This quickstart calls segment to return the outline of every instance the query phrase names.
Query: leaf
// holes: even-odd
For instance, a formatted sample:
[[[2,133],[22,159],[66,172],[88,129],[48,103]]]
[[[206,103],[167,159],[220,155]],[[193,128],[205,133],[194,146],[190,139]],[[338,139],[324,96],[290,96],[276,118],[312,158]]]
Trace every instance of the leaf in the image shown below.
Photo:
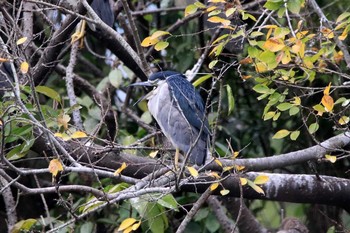
[[[240,176],[239,180],[240,178],[240,182],[242,186],[246,185],[248,182],[249,181],[245,178],[241,178]]]
[[[217,64],[218,60],[217,59],[212,61],[211,61],[208,66],[209,68],[210,69],[211,69]]]
[[[261,73],[268,71],[268,66],[265,64],[267,63],[259,62],[255,64],[255,68],[256,72]]]
[[[241,171],[245,169],[245,166],[241,165],[235,165],[235,167],[237,171]]]
[[[226,17],[228,17],[232,15],[237,9],[234,7],[227,9],[225,12]]]
[[[297,106],[299,106],[301,103],[301,98],[299,97],[294,97],[294,100],[290,102]]]
[[[150,38],[152,40],[158,39],[160,37],[166,35],[171,35],[169,32],[165,31],[157,31],[153,33]]]
[[[334,101],[332,97],[328,95],[324,95],[321,102],[325,108],[327,112],[332,112],[334,105]]]
[[[264,117],[263,120],[265,121],[270,119],[274,117],[276,113],[277,112],[271,111],[269,113],[268,111],[265,115],[264,113]]]
[[[196,87],[200,85],[202,83],[208,79],[212,77],[212,74],[207,74],[197,79],[193,84],[194,87]]]
[[[226,3],[226,0],[210,0],[207,2],[218,3]]]
[[[224,189],[220,191],[220,193],[223,197],[224,196],[230,193],[230,190],[226,189]]]
[[[214,23],[220,23],[224,25],[225,26],[231,25],[229,24],[231,23],[230,20],[224,19],[220,17],[216,16],[214,16],[207,19],[207,21]]]
[[[161,41],[157,43],[154,48],[155,48],[156,51],[159,51],[164,49],[168,47],[169,46],[169,42],[163,41]]]
[[[340,15],[338,17],[336,21],[336,23],[338,23],[342,21],[350,16],[350,12],[345,12]]]
[[[155,151],[150,152],[149,156],[152,158],[155,158],[157,155],[159,151],[157,150]]]
[[[266,85],[260,84],[258,84],[254,86],[253,89],[254,91],[261,94],[265,94],[270,92],[270,90]]]
[[[293,142],[294,141],[299,137],[300,133],[300,131],[298,130],[296,131],[292,131],[290,135],[290,138]]]
[[[196,5],[192,4],[188,5],[185,9],[185,17],[196,12],[198,8]]]
[[[281,50],[285,47],[285,44],[284,44],[282,39],[279,39],[272,38],[268,39],[263,45],[263,49],[264,48],[272,52],[277,52]]]
[[[10,232],[13,233],[30,232],[31,227],[38,221],[35,219],[26,219],[18,222],[13,226]]]
[[[29,64],[26,62],[22,62],[20,65],[20,71],[24,74],[28,73],[29,68]]]
[[[198,1],[197,1],[193,4],[199,8],[206,8],[206,6],[202,3]]]
[[[46,86],[36,86],[35,89],[35,91],[44,95],[52,99],[57,101],[58,102],[62,101],[61,100],[61,98],[59,94],[53,89]]]
[[[331,86],[331,81],[326,88],[325,88],[323,92],[325,96],[326,95],[329,95],[330,90]]]
[[[21,38],[18,40],[17,40],[16,44],[19,45],[20,45],[26,42],[27,41],[27,37],[23,37]]]
[[[150,35],[149,37],[147,37],[142,41],[141,46],[144,47],[148,47],[154,45],[159,42],[159,39],[158,38],[152,39],[151,39]]]
[[[288,10],[295,14],[299,14],[302,4],[301,0],[291,0],[287,1],[287,6]]]
[[[338,123],[341,125],[344,125],[348,123],[350,119],[348,116],[343,116],[339,119]]]
[[[81,131],[78,131],[74,132],[71,136],[71,138],[77,139],[78,138],[83,138],[87,137],[86,133]]]
[[[198,178],[199,173],[198,172],[194,167],[190,166],[186,166],[186,167],[190,173],[192,177],[196,178],[197,176]]]
[[[216,159],[214,160],[216,164],[217,163],[221,168],[223,165],[219,159]]]
[[[162,198],[157,200],[157,203],[166,208],[171,209],[177,211],[178,211],[178,204],[176,200],[172,194],[168,194],[162,197]]]
[[[115,177],[116,176],[120,175],[123,170],[127,167],[127,165],[124,161],[121,166],[114,172]]]
[[[131,227],[137,220],[133,218],[128,218],[124,220],[123,221],[119,227],[117,231],[122,231],[128,228],[129,227]]]
[[[281,111],[285,111],[293,107],[294,106],[290,103],[282,103],[278,105],[277,104],[277,109]]]
[[[289,135],[290,133],[291,132],[285,129],[281,129],[283,130],[278,130],[280,131],[276,132],[272,138],[273,139],[281,139]]]
[[[68,128],[68,123],[70,120],[71,119],[69,115],[65,114],[60,114],[57,119],[57,122],[59,127],[63,126],[63,127],[66,131]]]
[[[137,230],[140,226],[141,225],[141,221],[137,221],[136,223],[132,225],[132,229],[133,231]]]
[[[300,109],[298,107],[294,106],[293,107],[289,109],[289,115],[292,116],[297,114],[298,112],[299,114]]]
[[[213,191],[218,188],[219,184],[218,182],[214,183],[210,185],[210,190]]]
[[[235,101],[232,91],[231,87],[228,85],[226,85],[227,94],[228,100],[228,115],[230,115],[233,111],[235,105]]]
[[[269,177],[266,175],[259,175],[255,178],[254,183],[258,185],[259,185],[267,183],[269,181]]]
[[[52,159],[49,164],[49,168],[48,166],[49,172],[54,176],[52,177],[56,177],[59,171],[63,171],[63,167],[61,163],[58,159]]]
[[[308,128],[308,130],[310,134],[314,134],[319,128],[319,124],[317,122],[310,124],[310,126]]]
[[[258,193],[265,195],[265,194],[262,188],[257,185],[249,180],[246,181],[248,181],[248,185],[252,188]]]
[[[325,156],[326,160],[327,160],[332,163],[335,163],[337,159],[337,157],[335,156],[330,155],[326,154]]]

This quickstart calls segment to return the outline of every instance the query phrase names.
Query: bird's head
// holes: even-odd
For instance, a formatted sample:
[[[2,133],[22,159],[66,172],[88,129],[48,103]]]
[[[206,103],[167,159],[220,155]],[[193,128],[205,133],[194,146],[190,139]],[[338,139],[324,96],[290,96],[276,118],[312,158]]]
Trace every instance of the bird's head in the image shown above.
[[[173,71],[161,71],[151,75],[147,81],[143,82],[139,82],[129,85],[132,86],[158,86],[165,82],[168,78],[172,77],[177,76],[180,78],[184,78],[183,77],[180,73]]]

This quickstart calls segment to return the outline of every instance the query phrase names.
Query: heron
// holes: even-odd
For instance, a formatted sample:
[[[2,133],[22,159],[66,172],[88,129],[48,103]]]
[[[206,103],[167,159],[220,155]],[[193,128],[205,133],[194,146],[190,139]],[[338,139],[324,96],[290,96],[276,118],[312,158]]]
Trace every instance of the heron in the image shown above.
[[[203,165],[206,159],[208,151],[208,145],[210,133],[208,121],[205,115],[205,107],[203,99],[195,88],[186,78],[183,74],[173,71],[161,71],[151,75],[147,81],[132,84],[131,86],[152,86],[155,88],[143,98],[148,100],[148,108],[151,114],[157,122],[163,133],[170,141],[176,150],[175,157],[175,167],[178,167],[179,154],[181,150],[187,157],[190,164]]]

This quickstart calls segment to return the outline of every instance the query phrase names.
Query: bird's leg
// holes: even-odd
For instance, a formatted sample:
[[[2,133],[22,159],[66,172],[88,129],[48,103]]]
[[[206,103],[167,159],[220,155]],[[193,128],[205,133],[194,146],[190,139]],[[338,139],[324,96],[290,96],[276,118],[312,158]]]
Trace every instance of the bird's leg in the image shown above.
[[[175,170],[178,170],[179,166],[178,165],[179,161],[178,163],[179,159],[179,156],[180,152],[178,148],[176,148],[175,157],[174,162]]]
[[[80,42],[79,47],[82,48],[83,46],[83,39],[85,35],[86,25],[86,21],[84,20],[82,20],[77,28],[76,32],[71,36],[71,43],[73,43],[79,40],[80,40]]]

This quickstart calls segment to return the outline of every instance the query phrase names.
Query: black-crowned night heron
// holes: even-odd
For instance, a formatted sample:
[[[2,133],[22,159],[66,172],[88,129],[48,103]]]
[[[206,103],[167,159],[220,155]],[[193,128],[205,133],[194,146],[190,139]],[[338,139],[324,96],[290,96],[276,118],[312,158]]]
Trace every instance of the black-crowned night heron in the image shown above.
[[[203,100],[192,84],[188,81],[185,76],[177,72],[171,71],[163,71],[154,74],[149,77],[148,81],[132,84],[132,86],[142,85],[143,86],[156,86],[153,90],[144,97],[149,100],[148,105],[148,109],[160,126],[164,134],[172,143],[176,149],[175,160],[175,166],[177,166],[180,149],[186,156],[189,152],[189,162],[192,164],[203,165],[206,159],[208,140],[210,134],[208,122],[205,115],[205,109]]]

